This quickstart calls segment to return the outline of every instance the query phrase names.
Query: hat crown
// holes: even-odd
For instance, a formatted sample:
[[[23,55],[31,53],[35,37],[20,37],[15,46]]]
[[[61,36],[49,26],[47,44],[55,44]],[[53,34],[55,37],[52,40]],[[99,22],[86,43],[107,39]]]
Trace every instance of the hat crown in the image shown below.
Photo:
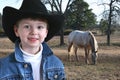
[[[44,14],[48,14],[47,10],[43,3],[39,0],[23,0],[23,2],[19,10],[24,12],[37,13]]]

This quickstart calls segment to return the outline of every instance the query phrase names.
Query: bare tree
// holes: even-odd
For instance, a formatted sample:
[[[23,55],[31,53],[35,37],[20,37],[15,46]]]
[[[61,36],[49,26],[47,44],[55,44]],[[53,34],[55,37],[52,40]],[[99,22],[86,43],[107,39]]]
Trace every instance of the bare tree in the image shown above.
[[[43,3],[48,4],[50,5],[51,9],[52,12],[56,12],[61,15],[64,15],[65,16],[67,11],[69,8],[69,7],[73,0],[69,0],[65,2],[67,2],[65,10],[63,12],[63,2],[65,1],[61,0],[41,0]],[[63,22],[63,25],[60,31],[60,45],[64,45],[64,26],[63,28],[64,24]]]
[[[105,14],[105,17],[107,12],[108,17],[107,15],[108,19],[108,23],[107,34],[107,45],[110,46],[110,38],[111,30],[111,26],[112,22],[116,22],[112,20],[115,20],[116,17],[120,17],[120,0],[110,0],[110,2],[108,3],[103,3],[100,5],[108,5],[109,6],[109,10],[106,10],[102,13]]]
[[[111,0],[109,4],[109,10],[110,8],[108,19],[108,24],[107,37],[107,45],[110,46],[110,39],[111,27],[112,20],[111,20],[113,16],[115,16],[113,12],[115,11],[119,14],[117,15],[120,15],[120,7],[114,5],[115,2],[116,4],[120,3],[120,0]]]

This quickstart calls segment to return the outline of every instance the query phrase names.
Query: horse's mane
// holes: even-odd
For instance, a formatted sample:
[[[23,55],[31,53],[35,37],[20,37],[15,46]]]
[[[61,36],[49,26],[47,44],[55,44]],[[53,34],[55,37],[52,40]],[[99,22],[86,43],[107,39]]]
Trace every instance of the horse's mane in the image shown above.
[[[91,31],[89,31],[89,33],[91,35],[91,38],[92,40],[91,40],[92,43],[91,44],[93,43],[94,46],[93,47],[94,47],[95,51],[97,51],[98,48],[98,45],[95,37]],[[92,42],[93,41],[93,42]]]

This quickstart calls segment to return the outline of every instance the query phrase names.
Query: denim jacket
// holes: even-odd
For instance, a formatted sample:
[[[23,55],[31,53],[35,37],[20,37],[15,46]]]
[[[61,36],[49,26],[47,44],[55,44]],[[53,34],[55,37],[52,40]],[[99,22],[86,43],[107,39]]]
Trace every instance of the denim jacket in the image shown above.
[[[0,80],[33,80],[32,71],[31,64],[24,61],[23,57],[22,53],[23,54],[19,47],[19,43],[18,40],[15,44],[15,51],[8,56],[4,58],[1,58],[0,61]],[[40,80],[65,80],[65,76],[64,67],[63,63],[60,60],[60,59],[55,56],[51,50],[47,45],[45,42],[42,43],[43,47],[42,58],[40,68]]]

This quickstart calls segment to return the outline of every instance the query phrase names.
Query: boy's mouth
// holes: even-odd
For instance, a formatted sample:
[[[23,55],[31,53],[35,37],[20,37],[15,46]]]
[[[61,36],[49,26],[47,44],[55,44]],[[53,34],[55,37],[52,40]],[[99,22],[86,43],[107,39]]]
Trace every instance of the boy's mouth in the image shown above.
[[[28,38],[29,41],[34,42],[38,40],[38,38]]]

